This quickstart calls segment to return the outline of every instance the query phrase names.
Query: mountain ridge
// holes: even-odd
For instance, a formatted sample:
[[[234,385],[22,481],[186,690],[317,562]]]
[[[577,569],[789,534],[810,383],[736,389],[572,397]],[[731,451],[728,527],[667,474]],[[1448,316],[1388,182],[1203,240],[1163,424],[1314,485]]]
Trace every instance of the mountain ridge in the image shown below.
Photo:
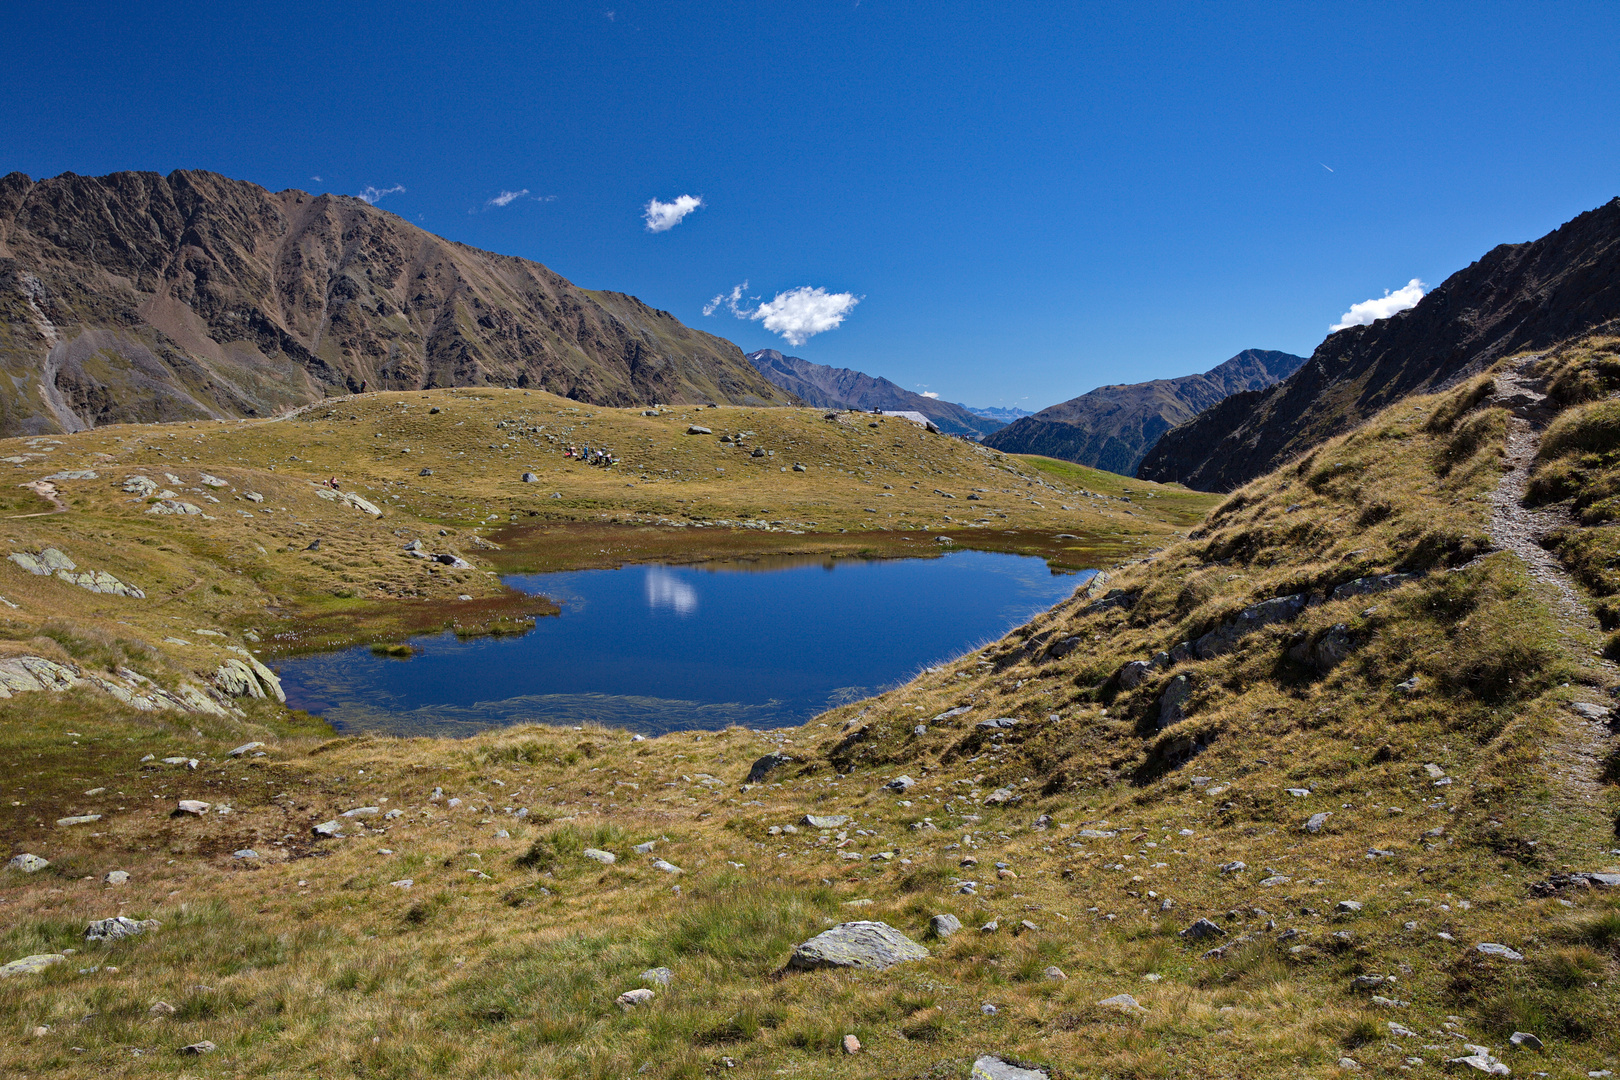
[[[446,240],[353,197],[266,188],[206,171],[178,170],[32,179],[16,171],[0,179],[0,365],[16,388],[0,402],[0,434],[66,431],[113,422],[268,415],[315,400],[365,389],[420,389],[444,386],[501,385],[543,388],[590,404],[691,403],[786,404],[792,401],[756,373],[732,342],[692,329],[626,293],[581,289],[539,263]]]
[[[1513,353],[1548,347],[1620,316],[1620,198],[1615,198],[1531,242],[1499,245],[1440,284],[1412,308],[1385,319],[1331,333],[1297,372],[1272,388],[1229,399],[1161,437],[1137,470],[1138,478],[1180,482],[1200,490],[1231,491],[1329,438],[1347,431],[1403,396],[1442,389]]]
[[[774,349],[763,349],[746,354],[750,363],[773,385],[813,406],[825,408],[851,408],[864,410],[916,411],[929,418],[946,433],[983,436],[999,429],[1002,422],[972,412],[964,406],[908,391],[888,379],[847,368],[839,368],[785,355]]]
[[[1137,467],[1163,434],[1236,393],[1260,389],[1292,374],[1306,359],[1279,351],[1248,349],[1204,373],[1140,383],[1107,385],[1017,420],[987,438],[985,444],[1006,452],[1038,454],[1068,460],[1129,476],[1135,474]]]

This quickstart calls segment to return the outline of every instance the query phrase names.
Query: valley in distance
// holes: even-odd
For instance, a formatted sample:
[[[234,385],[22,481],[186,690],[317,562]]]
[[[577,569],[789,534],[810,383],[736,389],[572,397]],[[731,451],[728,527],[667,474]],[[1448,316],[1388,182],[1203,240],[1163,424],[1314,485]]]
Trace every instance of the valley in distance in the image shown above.
[[[1620,841],[1616,837],[1620,440],[1620,201],[1534,243],[1496,248],[1405,313],[1330,336],[1309,358],[1245,352],[1231,384],[1203,375],[1118,398],[1133,411],[1092,451],[1175,484],[999,447],[1028,417],[972,442],[901,418],[818,405],[769,381],[741,350],[622,295],[580,290],[538,265],[448,244],[356,200],[260,189],[206,173],[0,183],[6,407],[0,573],[0,819],[10,860],[0,872],[0,1072],[21,1076],[326,1073],[562,1077],[1279,1077],[1425,1073],[1590,1075],[1620,1068]],[[1056,567],[1102,570],[1024,626],[794,728],[679,731],[645,739],[602,725],[504,727],[453,740],[341,733],[280,701],[280,658],[362,643],[389,650],[431,633],[518,634],[556,609],[503,583],[502,574],[721,557],[940,557],[963,548],[1041,555]],[[1197,379],[1240,388],[1149,439]],[[611,468],[568,456],[582,443],[614,450]],[[86,243],[84,230],[139,220],[139,227]]]

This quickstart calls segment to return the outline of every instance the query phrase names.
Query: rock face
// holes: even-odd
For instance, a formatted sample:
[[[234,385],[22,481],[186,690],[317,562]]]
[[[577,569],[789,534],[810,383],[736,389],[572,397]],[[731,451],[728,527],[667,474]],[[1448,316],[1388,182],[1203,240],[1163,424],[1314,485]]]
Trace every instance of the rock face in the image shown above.
[[[1503,356],[1547,346],[1620,316],[1620,201],[1619,197],[1533,242],[1498,246],[1430,292],[1416,307],[1368,326],[1351,327],[1329,335],[1297,372],[1272,388],[1234,395],[1163,435],[1135,473],[1145,480],[1178,481],[1201,491],[1230,491],[1367,419],[1402,396],[1432,391],[1456,377],[1479,371]]]
[[[857,921],[838,925],[797,946],[787,964],[789,969],[804,970],[826,967],[851,967],[884,969],[902,962],[929,958],[928,950],[883,922]]]
[[[778,388],[796,396],[806,404],[817,408],[854,409],[866,412],[877,410],[918,413],[945,433],[978,436],[988,435],[1003,426],[1000,421],[976,415],[960,405],[908,391],[889,380],[850,369],[817,364],[800,358],[787,356],[774,349],[763,349],[747,355],[747,359],[760,374]]]
[[[1235,393],[1263,390],[1294,373],[1306,358],[1282,352],[1248,349],[1205,373],[1135,384],[1105,386],[1013,422],[985,439],[985,445],[1008,452],[1041,454],[1131,476],[1163,434]]]
[[[449,243],[352,196],[278,192],[204,171],[67,175],[36,182],[17,172],[0,179],[0,319],[14,327],[0,351],[0,367],[14,382],[0,413],[0,436],[78,430],[100,424],[230,416],[263,416],[335,393],[461,385],[531,386],[596,404],[622,406],[648,401],[786,404],[790,399],[756,372],[733,343],[695,330],[625,294],[581,290],[541,265]]]

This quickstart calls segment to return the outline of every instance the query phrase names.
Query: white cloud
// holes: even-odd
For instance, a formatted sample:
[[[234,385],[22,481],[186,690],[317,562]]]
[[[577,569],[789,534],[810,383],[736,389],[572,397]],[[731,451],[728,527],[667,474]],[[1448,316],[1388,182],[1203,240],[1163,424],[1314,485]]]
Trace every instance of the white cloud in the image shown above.
[[[529,194],[528,188],[516,191],[503,190],[497,195],[487,201],[486,206],[505,207],[520,198]]]
[[[939,392],[923,391],[920,396],[931,399],[939,399]]]
[[[681,616],[688,616],[699,607],[698,594],[693,586],[664,567],[652,566],[647,569],[645,580],[645,589],[648,606],[655,610],[661,607],[668,607]]]
[[[758,303],[755,307],[744,306],[745,281],[729,293],[715,296],[702,310],[707,317],[723,307],[740,319],[761,321],[767,330],[779,334],[791,345],[801,345],[814,335],[838,327],[862,298],[850,293],[828,293],[824,288],[804,286],[777,294],[772,300]],[[760,301],[760,297],[750,297],[751,301]]]
[[[388,195],[406,192],[405,187],[397,184],[389,187],[380,189],[374,186],[367,186],[356,197],[371,205],[375,205],[380,199]]]
[[[656,198],[649,200],[644,209],[644,216],[648,231],[656,233],[666,231],[678,224],[691,212],[704,205],[701,198],[683,194],[670,203],[662,202]]]
[[[1337,323],[1330,327],[1330,333],[1354,326],[1367,325],[1413,307],[1424,298],[1426,287],[1418,278],[1412,278],[1406,286],[1393,292],[1385,290],[1384,296],[1353,304]]]

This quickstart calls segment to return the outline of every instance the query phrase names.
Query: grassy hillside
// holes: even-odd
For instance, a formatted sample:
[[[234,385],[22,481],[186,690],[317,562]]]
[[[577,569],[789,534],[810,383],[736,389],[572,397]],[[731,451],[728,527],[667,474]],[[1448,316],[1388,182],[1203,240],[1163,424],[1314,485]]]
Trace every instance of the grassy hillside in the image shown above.
[[[816,494],[816,521],[859,529],[867,496],[897,475],[895,503],[920,518],[953,469],[1035,523],[1057,502],[1142,528],[1155,546],[1008,637],[891,692],[787,730],[673,734],[641,742],[612,730],[524,728],[444,741],[321,737],[266,701],[248,701],[246,718],[131,716],[102,694],[24,695],[0,703],[12,846],[53,860],[39,873],[0,872],[0,959],[78,948],[44,973],[0,979],[0,1069],[21,1075],[148,1075],[175,1071],[182,1046],[217,1043],[191,1070],[245,1075],[340,1070],[362,1076],[962,1076],[983,1052],[1041,1064],[1054,1076],[1204,1077],[1430,1073],[1479,1044],[1522,1074],[1577,1075],[1615,1065],[1620,903],[1569,873],[1614,868],[1616,796],[1607,779],[1614,741],[1601,718],[1617,681],[1598,629],[1493,539],[1518,406],[1490,380],[1392,406],[1363,428],[1232,494],[1184,539],[1171,536],[1180,492],[1007,460],[944,440],[902,460],[865,432],[783,409],[778,458],[869,444]],[[670,515],[639,498],[735,516],[746,502],[706,471],[739,460],[673,415],[624,421],[650,438],[636,481],[577,476],[572,514]],[[441,513],[459,537],[544,507],[506,482],[517,454],[437,495],[399,465],[401,446],[378,445],[373,483],[413,514]],[[793,944],[851,919],[887,921],[932,954],[882,971],[785,972]],[[341,416],[273,426],[230,447],[264,465],[268,439],[302,438],[299,471],[355,441]],[[57,642],[94,663],[140,644],[73,623]],[[164,925],[111,946],[81,941],[86,921],[122,913]],[[658,966],[671,975],[640,1008],[614,1004]],[[315,839],[310,826],[365,805],[379,814],[343,820],[346,840]],[[179,797],[229,804],[230,815],[173,816]],[[965,928],[944,941],[928,935],[930,916],[951,913]],[[749,765],[770,750],[791,759],[749,785]],[[521,399],[452,405],[508,418]],[[773,472],[751,494],[819,476]],[[803,824],[805,813],[850,815],[833,830]],[[1535,1033],[1543,1050],[1510,1048],[1514,1031]],[[1201,940],[1182,936],[1202,917],[1220,928]],[[224,754],[252,736],[267,756]],[[101,821],[58,827],[56,817],[91,812]],[[192,447],[167,439],[158,446],[172,462]],[[1126,993],[1140,1009],[1100,1004]]]

